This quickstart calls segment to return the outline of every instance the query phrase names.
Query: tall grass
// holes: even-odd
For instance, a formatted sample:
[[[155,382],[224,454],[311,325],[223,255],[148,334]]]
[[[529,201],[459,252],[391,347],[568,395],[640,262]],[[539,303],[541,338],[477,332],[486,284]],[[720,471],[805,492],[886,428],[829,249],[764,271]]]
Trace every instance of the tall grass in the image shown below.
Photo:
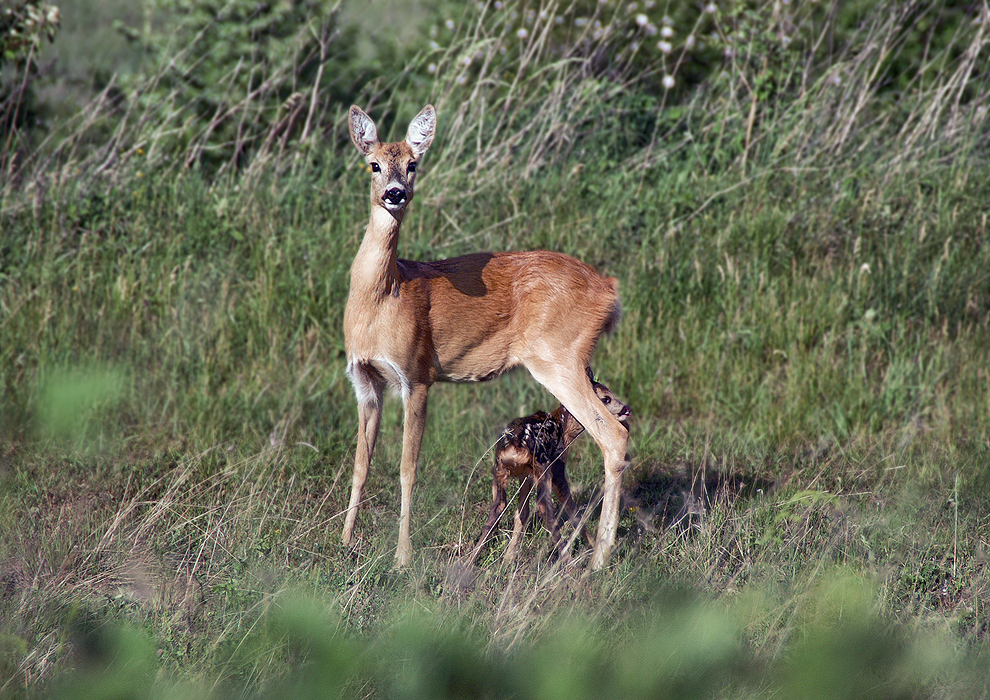
[[[27,155],[3,158],[0,311],[3,451],[0,466],[0,689],[15,697],[101,694],[99,681],[132,697],[300,694],[416,697],[715,696],[975,697],[986,694],[987,574],[984,559],[990,425],[990,252],[987,242],[987,10],[906,2],[859,8],[730,3],[709,11],[548,2],[540,6],[483,3],[458,12],[438,4],[435,28],[396,65],[354,89],[345,73],[297,78],[290,130],[265,95],[250,93],[204,122],[169,90],[152,109],[136,100],[112,110],[109,90]],[[353,551],[337,541],[353,453],[355,413],[340,331],[349,269],[368,215],[367,178],[347,139],[343,116],[351,99],[368,108],[396,139],[423,102],[436,103],[441,123],[400,239],[400,256],[429,260],[477,250],[548,248],[574,255],[619,278],[624,320],[596,352],[594,370],[635,412],[620,543],[608,571],[588,576],[578,547],[569,566],[548,566],[546,536],[530,532],[519,564],[502,564],[498,544],[475,571],[458,566],[486,517],[489,449],[508,419],[551,406],[551,397],[521,373],[482,386],[435,386],[413,516],[417,558],[409,572],[392,571],[401,412],[388,409]],[[569,463],[580,502],[593,503],[601,465],[591,444],[578,444]],[[146,95],[168,84],[165,65],[144,70]],[[339,39],[312,29],[326,67]],[[224,131],[239,120],[253,124],[240,142]],[[922,26],[946,26],[922,45]],[[282,64],[270,79],[298,76]]]

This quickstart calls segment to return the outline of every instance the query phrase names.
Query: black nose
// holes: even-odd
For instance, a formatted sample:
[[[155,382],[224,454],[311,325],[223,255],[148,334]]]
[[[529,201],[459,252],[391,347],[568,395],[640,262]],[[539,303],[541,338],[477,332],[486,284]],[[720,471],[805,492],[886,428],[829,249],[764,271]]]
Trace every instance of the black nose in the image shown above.
[[[631,409],[629,406],[625,406],[619,413],[619,417],[626,417],[631,415]]]
[[[400,187],[396,187],[386,190],[382,197],[384,201],[393,204],[401,204],[406,201],[406,191]]]

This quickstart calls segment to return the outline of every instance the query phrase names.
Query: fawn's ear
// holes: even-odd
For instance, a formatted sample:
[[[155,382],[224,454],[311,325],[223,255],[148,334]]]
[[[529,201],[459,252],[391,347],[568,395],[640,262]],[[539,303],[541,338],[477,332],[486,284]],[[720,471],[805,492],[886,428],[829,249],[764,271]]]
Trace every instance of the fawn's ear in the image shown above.
[[[595,383],[595,379],[594,374],[591,368],[590,369],[590,365],[586,365],[586,374],[589,380]]]
[[[371,118],[356,105],[351,105],[349,112],[349,126],[351,139],[358,151],[367,157],[372,149],[379,144],[379,140],[375,124]]]
[[[436,129],[436,111],[432,104],[428,104],[423,109],[410,123],[405,140],[412,150],[417,160],[425,153],[432,143]]]

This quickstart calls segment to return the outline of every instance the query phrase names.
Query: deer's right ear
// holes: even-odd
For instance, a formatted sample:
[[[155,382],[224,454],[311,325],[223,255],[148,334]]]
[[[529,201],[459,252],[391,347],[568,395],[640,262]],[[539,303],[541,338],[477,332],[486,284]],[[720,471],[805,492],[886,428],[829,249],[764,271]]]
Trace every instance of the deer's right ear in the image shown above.
[[[435,109],[432,104],[428,104],[410,123],[405,140],[413,151],[417,160],[425,153],[432,143],[436,129],[437,118]]]
[[[370,153],[373,148],[379,144],[379,140],[376,127],[372,119],[358,107],[352,104],[349,111],[349,128],[352,141],[359,152],[366,156]]]

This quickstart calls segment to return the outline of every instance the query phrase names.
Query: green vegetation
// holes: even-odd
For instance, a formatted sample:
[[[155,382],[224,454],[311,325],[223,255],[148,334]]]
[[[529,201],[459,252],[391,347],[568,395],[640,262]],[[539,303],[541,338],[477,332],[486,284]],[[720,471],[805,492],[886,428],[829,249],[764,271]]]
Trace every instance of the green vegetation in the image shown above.
[[[733,0],[689,7],[658,2],[417,3],[394,41],[374,21],[331,3],[159,1],[121,15],[119,51],[106,53],[70,29],[79,13],[118,9],[104,3],[62,3],[56,55],[94,55],[91,82],[45,59],[44,40],[59,27],[49,3],[25,2],[4,16],[0,164],[0,693],[3,697],[808,698],[970,698],[990,696],[990,540],[990,93],[990,16],[978,2],[792,3]],[[413,513],[414,565],[395,572],[401,414],[390,398],[353,550],[338,541],[354,450],[355,404],[344,370],[342,316],[350,265],[368,217],[367,176],[346,134],[346,109],[359,103],[394,139],[427,100],[439,108],[439,137],[426,158],[399,245],[403,258],[435,259],[472,251],[547,248],[571,254],[620,279],[624,320],[596,352],[594,370],[635,411],[619,544],[606,570],[590,575],[579,544],[564,566],[549,566],[546,534],[534,525],[515,564],[502,563],[503,538],[469,571],[459,564],[485,520],[490,497],[488,450],[510,418],[553,406],[553,399],[523,373],[486,384],[434,388]],[[592,517],[602,466],[594,444],[583,438],[568,461],[573,489]],[[402,18],[403,4],[375,1],[382,18]]]

